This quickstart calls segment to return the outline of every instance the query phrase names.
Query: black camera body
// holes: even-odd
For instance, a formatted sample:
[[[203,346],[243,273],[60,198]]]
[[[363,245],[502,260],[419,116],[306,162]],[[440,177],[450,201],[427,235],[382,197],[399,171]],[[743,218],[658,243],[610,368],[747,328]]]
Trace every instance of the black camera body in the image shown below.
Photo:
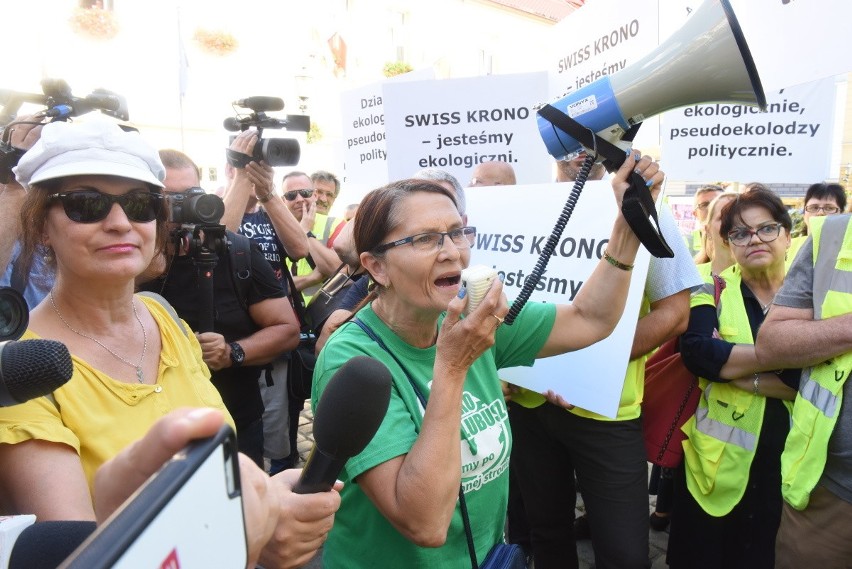
[[[251,161],[264,161],[271,166],[292,166],[298,164],[300,157],[300,147],[298,141],[294,139],[274,138],[262,139],[262,129],[282,129],[305,132],[310,130],[310,117],[303,115],[287,115],[284,119],[267,116],[266,111],[278,111],[284,108],[283,100],[276,97],[255,96],[233,102],[233,105],[249,109],[253,112],[246,114],[237,113],[236,117],[225,118],[223,125],[226,130],[233,132],[240,132],[253,128],[257,128],[258,138],[251,156],[228,150],[227,158],[232,167],[243,168]]]
[[[165,193],[167,203],[169,210],[169,220],[174,223],[185,224],[201,224],[218,225],[225,211],[223,200],[215,194],[209,194],[199,187],[194,187],[180,193]]]

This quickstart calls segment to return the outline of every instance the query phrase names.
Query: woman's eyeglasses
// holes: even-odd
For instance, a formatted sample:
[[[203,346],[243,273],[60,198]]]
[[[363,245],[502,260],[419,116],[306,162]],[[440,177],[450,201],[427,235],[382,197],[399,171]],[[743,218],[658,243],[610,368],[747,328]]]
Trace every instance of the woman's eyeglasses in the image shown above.
[[[809,213],[814,214],[819,212],[823,212],[828,215],[832,215],[837,213],[841,210],[838,206],[829,204],[826,205],[812,204],[805,207],[805,211]]]
[[[134,191],[120,195],[107,194],[96,190],[81,190],[51,194],[48,198],[60,200],[65,213],[72,221],[80,223],[93,223],[101,221],[107,217],[112,208],[112,204],[118,203],[129,220],[133,222],[145,223],[155,220],[162,211],[164,200],[162,193],[147,191]]]
[[[467,249],[474,245],[476,231],[475,227],[462,227],[448,232],[430,232],[418,234],[400,239],[395,241],[377,246],[374,250],[377,253],[381,253],[398,246],[409,244],[417,251],[427,253],[435,252],[443,248],[444,238],[448,236],[454,245],[459,249]]]
[[[746,228],[741,228],[728,232],[728,238],[729,242],[737,246],[744,246],[750,243],[753,235],[757,235],[758,239],[764,243],[769,243],[777,239],[783,224],[779,222],[761,226],[756,229]]]
[[[292,201],[296,199],[297,195],[299,195],[305,199],[309,198],[313,195],[314,191],[313,189],[301,189],[297,190],[293,190],[284,192],[284,196],[287,201]]]

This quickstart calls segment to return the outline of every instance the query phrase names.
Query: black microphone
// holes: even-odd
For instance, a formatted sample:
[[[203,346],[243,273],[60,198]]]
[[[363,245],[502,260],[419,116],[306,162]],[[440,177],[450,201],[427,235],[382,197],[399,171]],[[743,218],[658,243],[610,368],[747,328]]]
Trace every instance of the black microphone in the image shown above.
[[[71,356],[66,346],[58,341],[39,339],[0,342],[0,407],[12,406],[49,393],[62,386],[71,378],[73,371]]]
[[[302,473],[292,491],[301,494],[323,492],[331,489],[348,459],[361,452],[372,439],[386,414],[390,398],[392,378],[389,370],[381,361],[365,356],[356,356],[343,365],[330,380],[319,400],[315,412],[313,431],[315,442]]]
[[[251,109],[257,112],[274,111],[279,111],[284,109],[284,103],[283,99],[277,97],[261,96],[255,96],[237,100],[232,102],[232,105]]]

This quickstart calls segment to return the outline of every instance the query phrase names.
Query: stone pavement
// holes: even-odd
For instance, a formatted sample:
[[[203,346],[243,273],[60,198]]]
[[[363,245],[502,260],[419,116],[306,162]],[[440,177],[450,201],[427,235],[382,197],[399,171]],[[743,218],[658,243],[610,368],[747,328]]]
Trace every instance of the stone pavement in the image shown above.
[[[308,402],[306,408],[301,415],[299,425],[299,432],[297,436],[298,448],[302,464],[307,458],[313,445],[313,413]],[[651,569],[666,569],[665,556],[668,538],[668,531],[658,532],[650,530],[650,549]],[[579,540],[578,547],[579,565],[580,569],[595,569],[594,556],[590,540]],[[304,567],[308,569],[321,569],[321,551]],[[649,514],[655,509],[656,496],[649,496]],[[580,502],[576,511],[577,517],[583,513],[583,506]]]

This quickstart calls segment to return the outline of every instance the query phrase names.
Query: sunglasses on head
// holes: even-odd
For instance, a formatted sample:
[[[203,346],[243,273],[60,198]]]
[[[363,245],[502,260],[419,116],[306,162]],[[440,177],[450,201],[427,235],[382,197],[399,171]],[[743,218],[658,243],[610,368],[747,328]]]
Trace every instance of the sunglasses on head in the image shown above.
[[[291,201],[296,200],[297,194],[306,199],[311,197],[315,191],[312,189],[298,189],[300,190],[295,190],[284,192],[284,196],[287,201]]]
[[[163,207],[163,197],[161,193],[144,190],[131,192],[120,195],[107,194],[96,190],[89,189],[76,191],[55,193],[49,196],[51,200],[55,199],[60,201],[68,218],[75,222],[82,223],[93,223],[101,221],[107,217],[114,203],[118,203],[130,221],[143,223],[155,220],[161,212]]]

